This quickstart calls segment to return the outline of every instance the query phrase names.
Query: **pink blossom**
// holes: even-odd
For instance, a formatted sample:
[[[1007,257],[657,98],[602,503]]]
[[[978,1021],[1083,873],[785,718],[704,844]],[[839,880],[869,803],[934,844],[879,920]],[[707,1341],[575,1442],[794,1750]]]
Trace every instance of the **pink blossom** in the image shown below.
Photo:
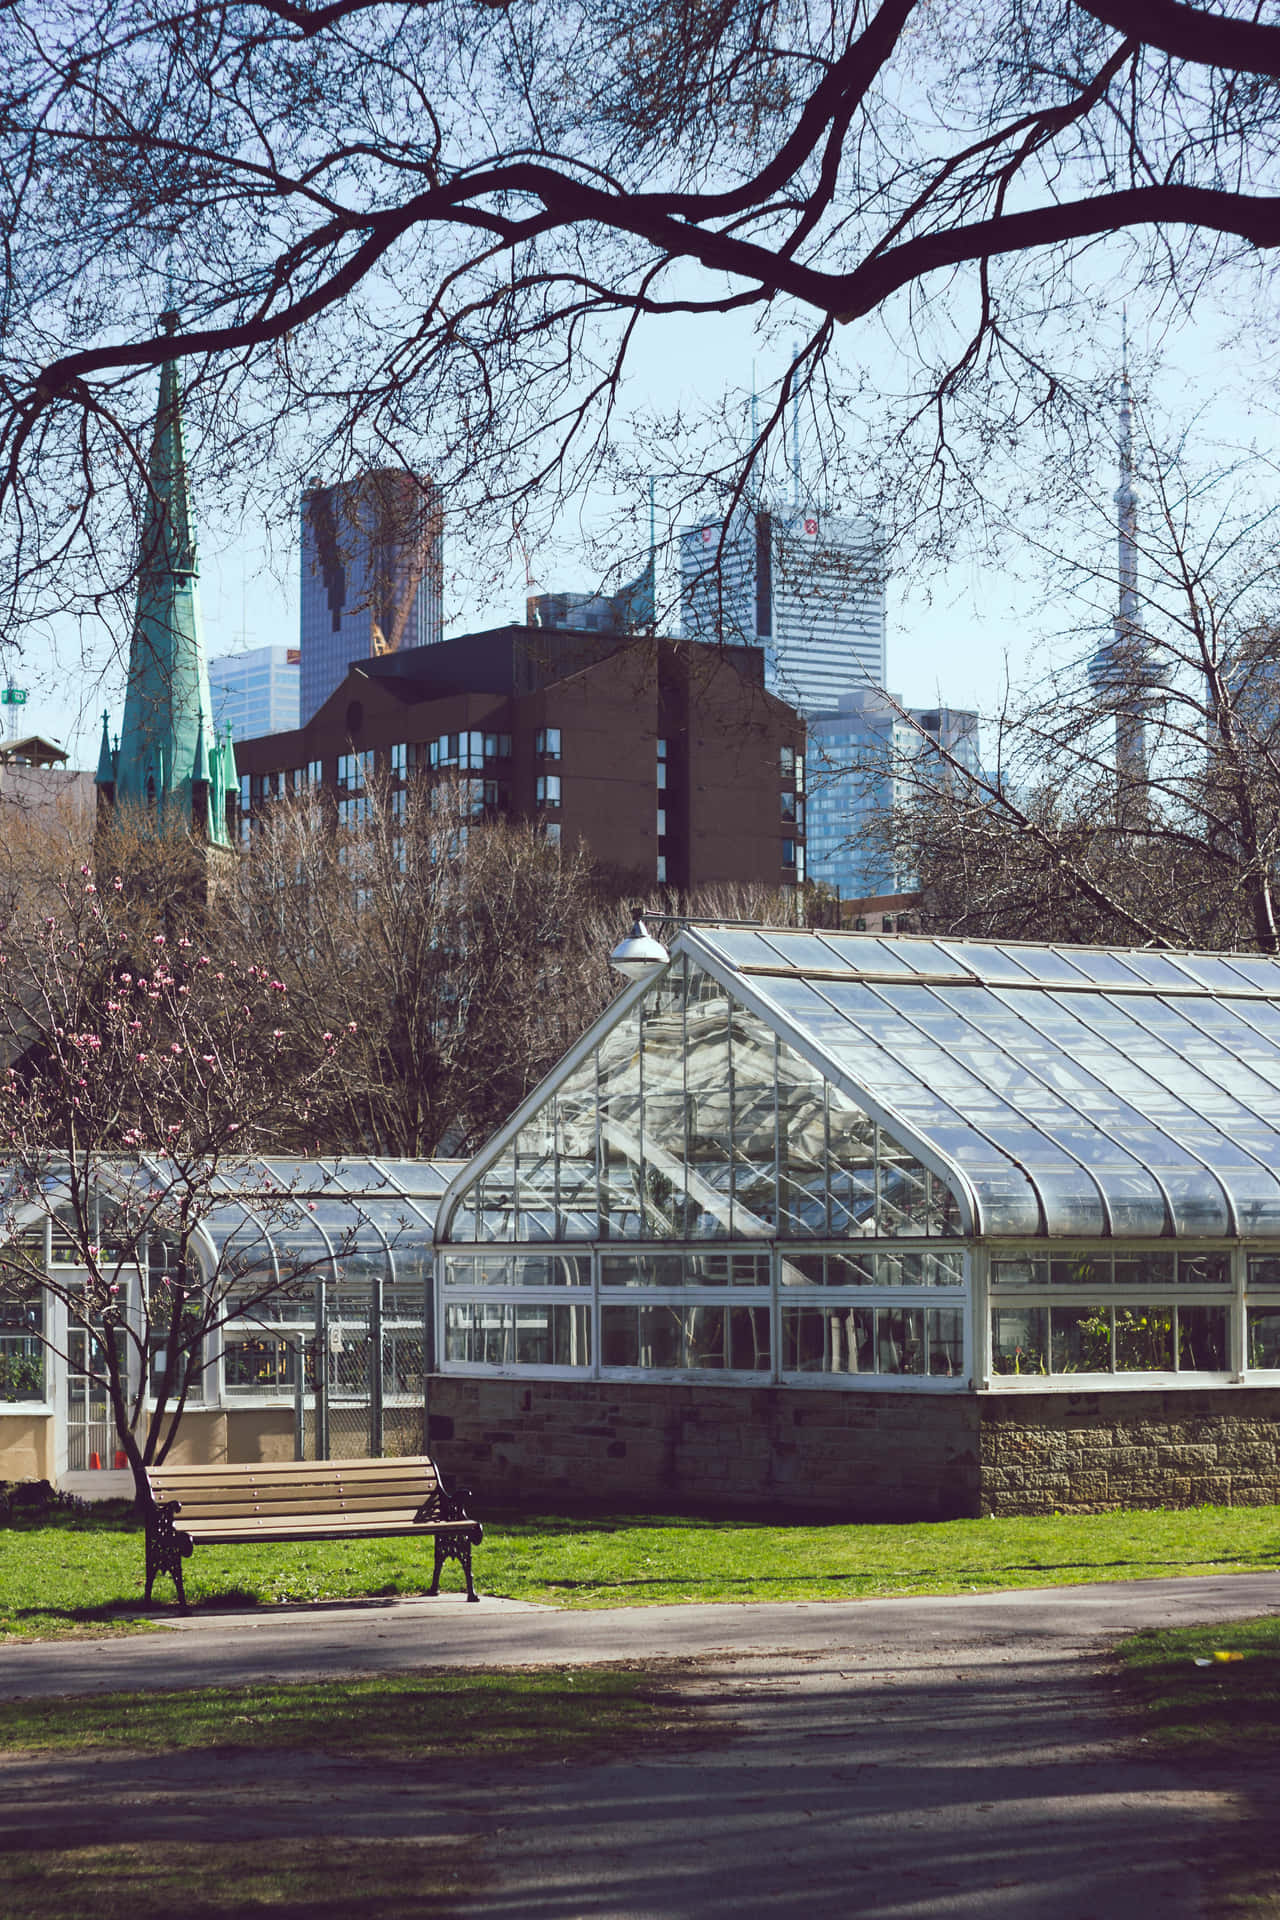
[[[270,984],[272,990],[282,993],[286,991],[285,983],[279,980],[273,979]]]

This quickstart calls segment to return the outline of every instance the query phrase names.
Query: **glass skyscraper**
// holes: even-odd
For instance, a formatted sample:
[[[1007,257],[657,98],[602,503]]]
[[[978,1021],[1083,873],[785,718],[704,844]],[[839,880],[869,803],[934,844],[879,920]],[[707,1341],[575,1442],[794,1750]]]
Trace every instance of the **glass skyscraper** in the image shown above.
[[[379,469],[333,487],[315,484],[303,495],[301,510],[301,722],[307,721],[339,686],[352,662],[439,642],[442,637],[443,527],[438,489],[429,478],[391,469]]]
[[[809,878],[837,889],[844,898],[861,898],[912,890],[917,878],[895,862],[892,829],[893,810],[926,786],[946,787],[955,775],[928,747],[930,738],[949,751],[963,768],[976,775],[980,768],[978,715],[970,711],[946,708],[906,709],[909,720],[879,688],[844,696],[834,712],[807,715],[809,753],[807,811]]]
[[[235,742],[295,729],[300,725],[300,648],[283,645],[268,645],[208,662],[214,725],[220,732],[229,722]]]
[[[726,522],[712,521],[681,530],[682,629],[687,637],[764,648],[767,688],[805,713],[833,710],[845,694],[883,685],[885,674],[885,572],[879,532],[872,520],[798,509],[779,514],[743,505]]]

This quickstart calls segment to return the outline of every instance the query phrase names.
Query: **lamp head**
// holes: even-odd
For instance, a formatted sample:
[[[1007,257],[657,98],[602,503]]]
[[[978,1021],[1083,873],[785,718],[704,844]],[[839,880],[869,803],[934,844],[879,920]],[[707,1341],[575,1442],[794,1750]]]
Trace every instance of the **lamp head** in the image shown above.
[[[634,918],[630,933],[614,947],[609,957],[610,965],[628,981],[638,979],[667,963],[669,956],[667,949],[650,935],[643,919],[641,907],[635,905],[632,909]]]

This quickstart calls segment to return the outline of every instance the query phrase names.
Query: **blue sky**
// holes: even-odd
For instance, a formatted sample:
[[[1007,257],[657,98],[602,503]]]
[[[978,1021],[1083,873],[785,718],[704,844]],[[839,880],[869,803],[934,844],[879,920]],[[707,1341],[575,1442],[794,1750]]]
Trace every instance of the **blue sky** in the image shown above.
[[[988,710],[1000,700],[1006,673],[1017,682],[1033,675],[1040,661],[1069,647],[1087,617],[1062,594],[1062,566],[1049,570],[1014,522],[986,552],[961,540],[946,562],[904,565],[891,574],[888,599],[888,684],[912,705],[946,703]],[[1203,300],[1193,317],[1157,322],[1131,312],[1136,362],[1148,379],[1152,414],[1187,429],[1202,458],[1252,442],[1266,456],[1280,444],[1271,396],[1270,341],[1240,334],[1235,322]],[[269,529],[252,521],[228,526],[201,492],[198,465],[193,472],[200,540],[202,609],[209,657],[271,642],[296,643],[298,590],[295,515]],[[761,348],[746,317],[666,322],[641,338],[625,400],[637,409],[694,408],[731,394],[745,430],[753,366],[762,391],[782,371],[783,347]],[[49,734],[71,747],[74,764],[93,764],[103,704],[119,716],[120,676],[103,644],[67,630],[59,632],[53,659],[34,650],[14,676],[31,689],[23,726]],[[471,553],[450,527],[446,502],[446,630],[454,633],[523,616],[524,560],[500,538]],[[602,495],[577,501],[529,556],[540,587],[595,585],[598,566],[583,538],[606,519],[617,499]],[[838,336],[837,365],[874,417],[876,393],[902,387],[908,368],[889,337],[890,321],[882,315]],[[1093,530],[1075,534],[1079,566],[1112,566],[1108,521],[1115,463],[1102,458],[1084,480],[1097,502]],[[1091,345],[1104,361],[1121,339],[1117,298],[1112,329],[1102,328]],[[659,520],[669,519],[670,490],[659,483]],[[643,519],[644,477],[637,473],[633,506]],[[1029,444],[1025,464],[1032,471],[1038,450]]]

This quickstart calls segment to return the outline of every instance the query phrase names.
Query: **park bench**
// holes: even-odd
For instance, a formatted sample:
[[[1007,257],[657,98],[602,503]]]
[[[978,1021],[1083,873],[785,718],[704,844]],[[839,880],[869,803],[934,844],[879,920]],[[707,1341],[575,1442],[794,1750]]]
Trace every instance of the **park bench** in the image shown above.
[[[432,1459],[422,1456],[393,1459],[305,1461],[200,1467],[153,1467],[147,1472],[152,1501],[146,1532],[146,1603],[159,1573],[173,1577],[182,1611],[188,1611],[181,1563],[198,1545],[412,1536],[433,1536],[435,1557],[431,1596],[437,1594],[444,1561],[456,1558],[464,1572],[468,1601],[479,1600],[472,1581],[471,1548],[483,1539],[482,1525],[467,1513],[468,1491],[448,1492]]]

